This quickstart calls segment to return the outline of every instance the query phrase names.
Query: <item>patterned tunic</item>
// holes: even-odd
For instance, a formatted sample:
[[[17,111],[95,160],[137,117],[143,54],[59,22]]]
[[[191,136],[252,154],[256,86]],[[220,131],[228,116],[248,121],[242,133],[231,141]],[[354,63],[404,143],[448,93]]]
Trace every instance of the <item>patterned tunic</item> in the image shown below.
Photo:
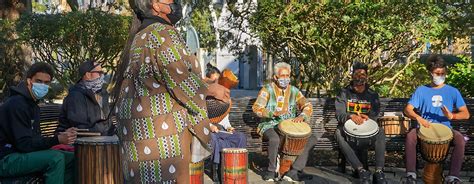
[[[258,117],[262,118],[261,122],[258,126],[257,132],[261,135],[268,129],[273,128],[278,125],[281,121],[292,118],[295,118],[297,114],[297,110],[301,110],[300,116],[304,116],[305,122],[309,122],[310,118],[312,114],[312,107],[311,103],[307,101],[303,94],[295,87],[290,85],[284,91],[278,88],[276,84],[272,82],[272,83],[265,85],[260,91],[256,100],[256,101],[252,107],[253,111]],[[277,118],[273,117],[273,113],[277,111],[284,111],[289,112],[284,115]]]
[[[201,81],[201,68],[195,57],[189,55],[183,41],[174,27],[157,22],[150,25],[136,34],[130,50],[130,64],[126,70],[120,93],[120,99],[116,110],[118,118],[118,127],[122,153],[123,169],[127,181],[135,183],[189,183],[189,169],[191,136],[190,132],[194,132],[201,141],[208,143],[210,138],[209,123],[205,100],[208,86]]]

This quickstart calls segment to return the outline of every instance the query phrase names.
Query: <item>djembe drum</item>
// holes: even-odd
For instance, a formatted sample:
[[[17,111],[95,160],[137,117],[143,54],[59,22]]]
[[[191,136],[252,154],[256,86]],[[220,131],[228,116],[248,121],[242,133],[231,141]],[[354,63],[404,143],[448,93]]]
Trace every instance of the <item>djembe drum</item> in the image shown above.
[[[190,176],[190,183],[193,184],[204,184],[204,161],[200,161],[195,163],[191,163],[189,164]]]
[[[213,97],[209,96],[207,97],[206,98],[206,104],[208,113],[208,117],[211,122],[214,123],[218,123],[222,121],[229,113],[231,108],[231,100],[230,103],[226,103]]]
[[[386,137],[401,137],[405,136],[408,132],[410,128],[410,122],[409,118],[400,116],[385,116],[379,118],[378,121],[379,126],[383,128],[385,133]]]
[[[345,138],[348,143],[354,146],[361,147],[368,147],[375,144],[376,139],[375,138],[379,131],[379,129],[378,125],[375,121],[370,119],[366,120],[363,124],[358,125],[353,121],[349,118],[344,124],[343,130],[345,134]]]
[[[311,135],[311,129],[308,124],[303,122],[299,123],[293,122],[293,119],[289,119],[283,121],[278,124],[278,128],[279,132],[282,136],[281,146],[280,146],[282,154],[280,157],[280,162],[279,173],[282,174],[286,173],[290,168],[292,163],[295,161],[296,157],[302,153],[304,149],[308,139]]]
[[[247,149],[243,148],[224,148],[222,151],[222,184],[244,184],[248,183],[248,153]]]
[[[222,72],[222,74],[218,81],[219,84],[224,86],[229,89],[230,89],[238,85],[239,81],[238,79],[231,70],[227,69],[224,69]]]
[[[123,183],[123,177],[119,152],[119,141],[117,136],[99,136],[95,137],[87,137],[77,138],[75,145],[75,154],[77,162],[78,183],[85,184],[95,183],[96,184],[104,184]]]
[[[418,132],[418,137],[420,141],[420,145],[422,156],[427,162],[424,168],[423,179],[426,184],[442,183],[442,162],[446,159],[449,148],[450,143],[453,138],[453,134],[451,129],[443,124],[435,123],[431,123],[429,128],[421,126]]]

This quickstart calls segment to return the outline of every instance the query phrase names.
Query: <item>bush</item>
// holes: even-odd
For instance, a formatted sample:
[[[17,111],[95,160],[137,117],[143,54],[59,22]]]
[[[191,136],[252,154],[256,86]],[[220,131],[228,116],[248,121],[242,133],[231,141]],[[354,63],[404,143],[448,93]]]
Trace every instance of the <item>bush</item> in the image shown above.
[[[449,84],[455,87],[460,91],[464,98],[465,97],[474,97],[474,63],[470,57],[464,56],[459,56],[462,60],[462,62],[456,63],[452,66],[449,69],[447,77],[447,84]]]
[[[78,66],[85,60],[89,58],[94,59],[102,64],[109,74],[113,73],[118,59],[128,36],[130,17],[117,15],[92,9],[85,12],[75,11],[64,14],[56,14],[48,15],[32,14],[21,17],[17,25],[17,29],[20,35],[20,39],[32,47],[34,55],[34,61],[42,62],[46,62],[52,65],[56,71],[58,82],[64,87],[75,83],[78,78]]]

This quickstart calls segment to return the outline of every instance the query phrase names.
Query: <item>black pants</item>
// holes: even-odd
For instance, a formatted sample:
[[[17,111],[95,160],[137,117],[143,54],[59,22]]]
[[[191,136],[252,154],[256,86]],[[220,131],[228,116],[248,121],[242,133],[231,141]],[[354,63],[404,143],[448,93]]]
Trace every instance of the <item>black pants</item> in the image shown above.
[[[360,153],[360,151],[367,151],[367,148],[362,147],[358,147],[354,145],[350,145],[345,139],[345,135],[341,127],[336,129],[335,134],[336,139],[338,143],[339,147],[347,160],[354,169],[355,170],[364,166],[362,164],[361,162],[357,156],[356,152]],[[380,129],[379,133],[376,135],[375,148],[376,169],[383,169],[385,161],[385,135],[383,129]]]
[[[276,129],[269,129],[264,132],[263,136],[264,140],[268,140],[268,154],[269,162],[268,171],[272,171],[275,172],[277,167],[276,162],[277,164],[277,158],[280,142],[281,141],[280,136],[275,130]],[[317,141],[316,137],[313,135],[309,137],[309,138],[302,154],[298,156],[296,160],[293,163],[291,169],[294,170],[301,171],[306,165],[306,163],[308,159],[309,153],[312,149],[316,143]]]

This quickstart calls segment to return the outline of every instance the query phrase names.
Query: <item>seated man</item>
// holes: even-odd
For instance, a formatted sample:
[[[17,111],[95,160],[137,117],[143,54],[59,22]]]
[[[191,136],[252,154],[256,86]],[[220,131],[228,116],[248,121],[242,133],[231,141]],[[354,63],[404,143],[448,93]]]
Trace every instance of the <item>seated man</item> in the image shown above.
[[[47,94],[49,86],[53,76],[53,70],[47,63],[34,63],[28,71],[26,77],[26,81],[22,82],[16,87],[12,87],[11,95],[0,108],[0,177],[15,177],[39,172],[44,173],[45,184],[70,183],[74,183],[74,153],[48,149],[57,144],[71,144],[75,141],[77,132],[75,128],[70,128],[52,137],[42,137],[40,130],[40,109],[38,105],[39,100]]]
[[[462,120],[469,119],[470,115],[462,96],[456,88],[444,83],[446,77],[447,71],[446,63],[442,57],[436,55],[432,55],[427,60],[427,70],[431,73],[432,83],[418,87],[410,99],[404,111],[406,115],[412,119],[417,121],[420,126],[429,127],[431,123],[439,123],[447,126],[451,129],[451,120]],[[446,178],[446,182],[450,184],[461,183],[459,176],[464,158],[464,151],[466,142],[463,135],[459,131],[453,130],[453,142],[454,148],[451,156],[450,169],[449,174]],[[405,149],[406,167],[407,177],[406,179],[408,184],[416,183],[416,158],[417,136],[417,129],[413,129],[406,135]],[[460,112],[452,112],[455,108]],[[420,114],[415,113],[415,108]]]
[[[219,182],[219,165],[221,158],[221,153],[222,149],[227,148],[246,148],[246,136],[240,132],[236,132],[230,123],[229,118],[229,111],[227,111],[225,117],[221,120],[218,118],[210,118],[211,123],[210,128],[213,133],[211,135],[211,144],[213,148],[213,153],[211,156],[213,163],[213,182]],[[219,70],[211,65],[208,65],[207,67],[205,81],[210,84],[217,83],[221,75]],[[230,89],[224,88],[222,90],[228,90]],[[212,95],[211,93],[207,96]],[[230,103],[229,106],[230,109]]]
[[[112,135],[114,129],[112,123],[108,120],[109,108],[108,99],[101,94],[104,81],[104,73],[100,64],[91,60],[87,60],[79,66],[79,74],[80,78],[76,84],[69,89],[69,93],[64,100],[59,117],[59,125],[56,132],[61,132],[71,127],[75,127],[81,129],[87,129],[91,132],[98,132],[102,135]]]
[[[370,171],[365,170],[356,153],[367,154],[367,147],[350,144],[345,140],[346,136],[343,130],[344,125],[349,118],[358,125],[362,125],[369,118],[375,121],[377,120],[380,109],[379,97],[377,93],[370,89],[367,83],[367,74],[368,66],[362,63],[356,62],[352,68],[352,81],[346,88],[342,89],[341,93],[337,96],[335,104],[336,110],[336,117],[339,123],[339,125],[335,132],[335,136],[339,146],[343,154],[360,178],[362,183],[370,183]],[[383,172],[385,152],[385,135],[383,129],[375,136],[375,154],[376,164],[375,173],[373,176],[373,183],[386,183],[385,177]]]
[[[252,108],[254,113],[261,118],[261,122],[258,126],[257,132],[266,140],[268,140],[268,151],[269,165],[266,172],[264,174],[263,179],[267,181],[275,181],[276,177],[277,161],[277,157],[280,144],[280,136],[277,132],[278,124],[284,120],[294,118],[293,121],[298,123],[305,122],[309,122],[312,114],[312,106],[310,102],[307,102],[303,94],[295,87],[290,84],[290,78],[291,66],[281,61],[274,66],[274,79],[271,83],[267,84],[261,89],[255,102]],[[302,173],[302,169],[305,167],[308,157],[310,151],[316,143],[316,138],[313,134],[309,138],[302,154],[298,156],[291,166],[291,170],[284,174],[283,180],[294,181],[299,181]],[[302,112],[297,116],[297,110]]]

